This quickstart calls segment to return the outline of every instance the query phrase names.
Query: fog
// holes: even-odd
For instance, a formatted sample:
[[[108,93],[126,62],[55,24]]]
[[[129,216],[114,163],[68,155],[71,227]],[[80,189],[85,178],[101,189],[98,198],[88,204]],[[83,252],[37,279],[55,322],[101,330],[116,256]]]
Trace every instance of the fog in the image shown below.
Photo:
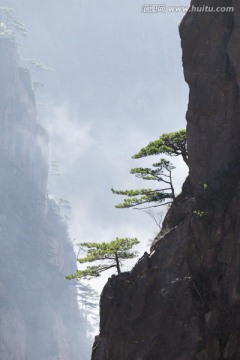
[[[178,26],[184,13],[145,13],[141,11],[142,2],[138,0],[107,1],[87,0],[41,0],[7,0],[0,2],[0,6],[6,6],[14,9],[19,20],[25,24],[29,31],[28,39],[19,40],[19,52],[22,59],[33,58],[49,67],[50,71],[34,73],[33,78],[45,85],[36,92],[39,119],[48,132],[50,141],[50,161],[57,163],[57,170],[50,167],[48,193],[66,199],[71,203],[70,220],[68,224],[71,238],[74,243],[90,241],[109,241],[119,237],[137,237],[142,243],[138,247],[140,254],[149,249],[149,243],[157,233],[156,225],[146,213],[131,209],[116,209],[115,205],[121,201],[120,197],[111,193],[110,189],[140,188],[147,185],[128,173],[132,167],[152,164],[154,158],[134,161],[131,157],[150,141],[158,138],[160,134],[185,128],[185,116],[188,98],[188,89],[183,77],[180,42]],[[187,174],[187,169],[181,159],[171,159],[176,166],[174,174],[174,183],[178,193]],[[90,282],[99,293],[109,274]],[[188,5],[188,1],[174,1],[168,5]],[[134,261],[126,265],[129,270]]]

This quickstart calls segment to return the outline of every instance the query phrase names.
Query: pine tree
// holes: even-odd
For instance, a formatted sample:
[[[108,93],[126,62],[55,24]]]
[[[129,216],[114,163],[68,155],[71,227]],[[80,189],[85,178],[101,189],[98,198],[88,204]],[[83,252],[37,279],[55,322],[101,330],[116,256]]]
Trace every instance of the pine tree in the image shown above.
[[[16,19],[14,10],[4,7],[0,7],[0,38],[3,38],[13,40],[18,36],[26,37],[28,33],[28,31],[25,26],[25,25],[20,22]]]
[[[133,208],[146,209],[146,207],[138,207],[147,203],[154,203],[156,204],[149,207],[153,207],[165,205],[171,202],[175,199],[175,194],[173,185],[172,180],[172,171],[175,167],[171,163],[165,159],[161,159],[160,162],[152,164],[153,168],[136,168],[132,169],[130,173],[133,174],[139,178],[150,181],[153,180],[157,181],[163,184],[164,187],[159,189],[154,189],[148,188],[137,190],[118,190],[110,189],[114,194],[127,196],[122,203],[116,205],[116,208]]]
[[[151,142],[145,147],[140,150],[140,152],[134,155],[133,158],[136,159],[144,157],[151,155],[155,155],[162,154],[173,156],[182,156],[184,161],[188,166],[188,154],[187,147],[186,130],[180,130],[180,131],[164,134],[163,134],[156,140]]]
[[[172,170],[176,168],[167,159],[160,159],[160,161],[152,165],[152,168],[134,168],[129,172],[135,176],[144,180],[154,180],[163,184],[165,187],[158,189],[147,188],[138,190],[118,190],[110,189],[114,194],[127,196],[122,203],[116,205],[116,208],[127,208],[148,209],[154,207],[162,206],[170,203],[175,200],[175,194],[172,179]],[[145,147],[141,149],[138,153],[133,156],[134,159],[137,159],[152,155],[165,154],[171,156],[181,156],[187,165],[188,163],[188,158],[186,134],[186,130],[180,130],[180,131],[164,134],[163,134],[156,140],[151,142]],[[147,207],[141,207],[141,205],[149,203],[155,203]]]
[[[66,276],[66,279],[82,279],[86,278],[89,279],[93,277],[98,277],[103,272],[112,268],[116,267],[118,274],[122,273],[121,272],[121,261],[123,260],[135,258],[138,254],[137,252],[131,250],[133,246],[139,243],[138,239],[134,238],[118,238],[108,243],[104,242],[100,243],[82,243],[80,244],[83,248],[87,249],[87,254],[84,258],[76,259],[81,264],[90,262],[103,261],[107,263],[91,266],[87,266],[86,270],[78,270],[73,274]]]

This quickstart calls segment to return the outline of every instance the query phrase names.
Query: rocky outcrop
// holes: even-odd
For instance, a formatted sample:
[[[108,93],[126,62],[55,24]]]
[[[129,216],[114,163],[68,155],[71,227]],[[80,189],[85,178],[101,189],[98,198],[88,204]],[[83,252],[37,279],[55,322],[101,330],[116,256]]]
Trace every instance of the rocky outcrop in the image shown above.
[[[233,1],[234,13],[220,13],[188,12],[181,23],[180,32],[182,42],[184,74],[190,89],[189,104],[187,114],[187,133],[190,174],[183,187],[183,191],[169,211],[164,222],[162,231],[155,240],[150,254],[145,253],[131,272],[112,277],[105,286],[101,299],[100,333],[93,346],[92,360],[209,360],[240,359],[240,217],[239,213],[240,189],[240,143],[239,76],[240,62],[238,49],[240,21],[240,5]],[[221,0],[197,1],[191,1],[194,6],[226,7],[232,5]]]
[[[40,124],[38,120],[29,72],[25,69],[19,68],[16,46],[13,41],[6,39],[0,39],[0,76],[1,80],[0,95],[0,248],[0,360],[7,360],[76,360],[87,360],[89,341],[87,337],[87,323],[79,311],[77,303],[74,284],[68,282],[64,279],[65,275],[75,271],[75,256],[68,237],[67,227],[62,221],[56,210],[56,203],[47,199],[48,153],[48,140],[47,133]]]

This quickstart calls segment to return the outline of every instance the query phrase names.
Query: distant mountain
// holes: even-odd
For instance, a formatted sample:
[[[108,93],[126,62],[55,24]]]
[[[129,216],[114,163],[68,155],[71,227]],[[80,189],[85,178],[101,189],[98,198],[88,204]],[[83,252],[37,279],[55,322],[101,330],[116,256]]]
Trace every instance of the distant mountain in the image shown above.
[[[48,199],[47,193],[48,171],[48,135],[38,120],[35,103],[35,97],[32,87],[31,78],[28,70],[20,67],[15,42],[6,38],[0,38],[0,77],[1,81],[0,94],[0,359],[5,360],[70,360],[89,360],[90,340],[87,336],[88,324],[78,307],[74,283],[70,283],[64,279],[65,275],[75,270],[75,258],[72,246],[69,240],[67,228],[58,213],[58,208],[55,202]]]

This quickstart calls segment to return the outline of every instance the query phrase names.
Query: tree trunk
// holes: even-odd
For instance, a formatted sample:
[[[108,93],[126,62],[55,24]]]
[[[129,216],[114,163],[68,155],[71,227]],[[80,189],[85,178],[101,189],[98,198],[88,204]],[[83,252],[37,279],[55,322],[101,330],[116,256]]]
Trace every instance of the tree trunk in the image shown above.
[[[117,271],[119,275],[121,272],[119,260],[117,252],[115,252],[115,256]]]
[[[172,181],[172,174],[170,169],[170,185],[172,193],[173,198],[173,202],[175,199],[175,193]]]

